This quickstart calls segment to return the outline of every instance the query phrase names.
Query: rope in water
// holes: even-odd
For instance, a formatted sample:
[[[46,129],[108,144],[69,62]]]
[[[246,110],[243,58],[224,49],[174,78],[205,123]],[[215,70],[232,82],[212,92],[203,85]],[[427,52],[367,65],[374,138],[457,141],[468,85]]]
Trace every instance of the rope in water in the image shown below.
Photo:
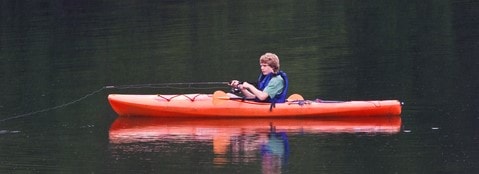
[[[10,117],[0,120],[0,122],[4,122],[10,120],[25,117],[30,116],[36,114],[54,110],[68,106],[83,100],[89,97],[106,89],[106,87],[103,87],[90,93],[84,96],[66,103],[56,106],[39,110],[27,113],[14,116]]]
[[[194,82],[190,83],[171,83],[149,84],[126,85],[110,86],[104,86],[99,89],[93,91],[79,98],[63,104],[27,113],[13,116],[2,119],[0,119],[0,123],[10,120],[26,117],[40,113],[46,112],[66,107],[72,105],[98,93],[102,92],[103,90],[110,89],[127,89],[150,88],[158,88],[181,89],[213,89],[224,88],[224,86],[220,87],[219,86],[215,87],[193,87],[196,85],[221,85],[230,84],[227,82]],[[186,87],[180,87],[184,85]]]

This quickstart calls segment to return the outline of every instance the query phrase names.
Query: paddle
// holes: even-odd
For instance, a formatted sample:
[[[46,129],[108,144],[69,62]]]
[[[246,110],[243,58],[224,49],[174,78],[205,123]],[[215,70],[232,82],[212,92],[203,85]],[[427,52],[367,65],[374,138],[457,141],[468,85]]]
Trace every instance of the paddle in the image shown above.
[[[290,95],[287,99],[287,101],[291,101],[289,102],[293,101],[304,100],[304,98],[299,94],[294,94]]]
[[[213,99],[227,100],[236,99],[244,99],[241,97],[231,97],[227,95],[224,91],[218,90],[217,92],[216,90],[213,94]]]
[[[213,99],[218,99],[229,100],[230,97],[223,91],[218,90],[217,92],[216,90],[213,94]]]
[[[244,98],[240,97],[231,97],[227,95],[224,91],[219,90],[214,92],[212,98],[213,96],[213,104],[218,105],[218,104],[222,104],[228,100],[233,100],[233,99],[237,100],[241,100]]]
[[[218,90],[213,93],[213,99],[227,100],[238,99],[244,99],[241,97],[231,97],[227,95],[224,91]],[[287,101],[293,101],[304,100],[304,98],[299,94],[291,94],[287,99]]]

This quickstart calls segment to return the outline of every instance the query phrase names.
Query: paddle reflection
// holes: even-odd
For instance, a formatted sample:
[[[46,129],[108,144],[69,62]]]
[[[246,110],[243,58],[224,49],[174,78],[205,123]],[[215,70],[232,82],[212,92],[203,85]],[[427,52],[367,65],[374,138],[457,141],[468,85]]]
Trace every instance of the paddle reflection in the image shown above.
[[[217,165],[232,163],[241,163],[254,161],[260,159],[264,172],[269,171],[275,173],[274,171],[280,170],[282,165],[287,161],[289,153],[289,147],[288,136],[300,134],[350,133],[383,134],[392,134],[400,131],[401,123],[401,118],[398,116],[387,116],[385,117],[375,117],[347,118],[337,119],[333,118],[313,119],[231,119],[183,119],[161,118],[121,117],[115,120],[110,128],[109,137],[111,144],[145,143],[150,144],[153,142],[195,142],[212,144],[212,149],[214,157],[212,162]],[[135,151],[148,150],[143,148],[133,148],[128,151]],[[261,153],[261,157],[257,156]]]

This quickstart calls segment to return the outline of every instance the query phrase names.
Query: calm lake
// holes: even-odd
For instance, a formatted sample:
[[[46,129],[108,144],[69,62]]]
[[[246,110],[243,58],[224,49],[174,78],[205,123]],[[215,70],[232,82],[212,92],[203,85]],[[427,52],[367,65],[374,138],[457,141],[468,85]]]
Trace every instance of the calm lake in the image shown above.
[[[400,0],[380,1],[311,0],[299,1],[284,0],[270,1],[174,1],[170,0],[148,1],[114,0],[100,1],[0,1],[0,75],[2,96],[0,102],[0,173],[465,173],[479,173],[479,17],[479,2],[467,0],[405,1]],[[212,93],[216,90],[230,91],[227,86],[217,85],[195,86],[190,85],[154,87],[154,84],[203,82],[223,82],[235,79],[254,82],[259,74],[258,57],[266,52],[274,52],[281,58],[281,70],[287,72],[290,80],[289,93],[298,93],[308,99],[339,100],[343,101],[396,99],[404,102],[401,117],[350,119],[169,119],[121,118],[110,108],[106,95],[113,93],[148,94]]]

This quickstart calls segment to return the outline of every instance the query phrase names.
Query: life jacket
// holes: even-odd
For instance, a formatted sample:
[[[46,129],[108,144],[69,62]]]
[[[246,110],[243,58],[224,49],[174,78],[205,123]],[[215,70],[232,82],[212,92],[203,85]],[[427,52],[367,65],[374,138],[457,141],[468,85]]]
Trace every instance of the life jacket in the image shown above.
[[[271,73],[267,75],[260,74],[259,78],[258,79],[258,89],[262,91],[264,90],[272,78],[278,75],[280,75],[283,79],[284,86],[282,92],[276,95],[275,97],[266,99],[266,102],[277,103],[282,103],[286,102],[286,99],[289,82],[288,81],[287,75],[283,71],[279,71],[277,74],[273,73]],[[258,100],[260,99],[255,99]]]

